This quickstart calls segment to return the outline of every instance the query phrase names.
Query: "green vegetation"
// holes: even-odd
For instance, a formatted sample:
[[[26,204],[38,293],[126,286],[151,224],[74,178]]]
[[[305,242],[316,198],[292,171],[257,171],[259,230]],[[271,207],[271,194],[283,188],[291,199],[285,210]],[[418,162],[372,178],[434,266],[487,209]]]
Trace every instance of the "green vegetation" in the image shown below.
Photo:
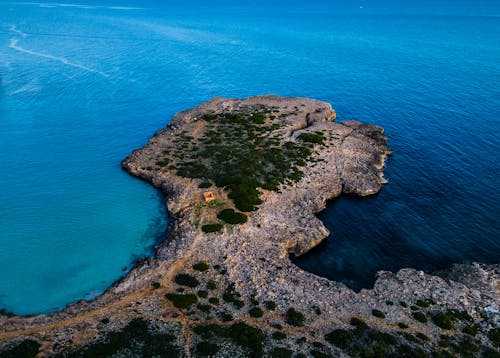
[[[419,311],[415,312],[412,312],[412,314],[413,318],[419,322],[423,323],[427,323],[428,321],[427,316],[423,313]]]
[[[306,142],[316,144],[324,144],[325,139],[324,134],[323,132],[319,132],[309,133],[304,133],[300,134],[298,138],[303,141]]]
[[[193,288],[198,286],[199,285],[199,281],[195,278],[189,274],[181,273],[182,274],[177,274],[174,279],[175,282],[180,285],[185,286],[191,287]]]
[[[230,283],[226,288],[224,292],[222,297],[225,302],[234,302],[239,296],[240,298],[240,294],[235,290],[234,283]]]
[[[95,343],[77,349],[69,352],[65,352],[55,356],[58,358],[92,358],[101,357],[122,356],[121,352],[126,351],[128,356],[153,357],[153,356],[170,357],[174,358],[182,356],[176,343],[176,338],[174,334],[156,333],[151,332],[146,321],[142,319],[133,319],[121,331],[111,332],[103,339]],[[15,357],[23,357],[25,356],[19,355]]]
[[[410,327],[404,323],[400,322],[399,324],[398,322],[398,327],[402,329],[406,329]]]
[[[26,358],[35,358],[38,353],[41,346],[38,342],[30,339],[26,339],[21,342],[13,347],[9,349],[4,351],[0,351],[0,358],[17,358],[21,357]]]
[[[232,209],[224,209],[216,216],[221,220],[222,220],[227,223],[233,225],[242,224],[247,222],[248,218],[245,214],[237,212],[236,212]]]
[[[207,289],[210,290],[215,290],[217,287],[217,283],[212,280],[211,280],[207,282]]]
[[[465,312],[454,310],[448,310],[444,312],[431,313],[432,322],[437,326],[443,329],[449,330],[454,328],[454,323],[457,321],[467,321],[472,322],[472,317]]]
[[[385,318],[385,314],[381,311],[376,309],[372,309],[372,311],[371,312],[374,317],[381,318],[381,319]]]
[[[197,307],[200,311],[206,313],[210,312],[212,307],[210,305],[198,304]]]
[[[275,347],[270,353],[270,357],[273,358],[291,358],[293,354],[293,351],[287,348],[279,347]]]
[[[263,354],[263,344],[265,337],[261,330],[255,327],[250,326],[244,323],[240,322],[227,327],[213,324],[199,325],[194,327],[194,332],[203,338],[211,341],[215,338],[229,339],[233,343],[242,347],[248,349],[251,357],[261,357]]]
[[[209,265],[205,262],[202,261],[197,263],[192,266],[194,270],[200,271],[201,272],[205,271],[209,269]]]
[[[335,346],[342,349],[347,349],[350,345],[354,337],[353,332],[342,329],[336,329],[329,333],[330,334],[325,335],[325,340]]]
[[[271,301],[265,301],[264,304],[267,310],[272,311],[274,311],[276,309],[276,305],[275,302]]]
[[[434,305],[435,303],[434,299],[428,298],[424,300],[418,300],[416,301],[416,305],[420,307],[425,308],[429,307],[430,305]]]
[[[496,347],[500,347],[500,327],[491,330],[488,332],[488,336],[491,341]]]
[[[199,343],[198,343],[196,347],[196,355],[199,356],[211,356],[215,355],[218,351],[219,349],[217,345],[209,342],[207,341],[203,341]]]
[[[262,309],[258,307],[254,307],[249,310],[249,315],[254,318],[258,318],[262,317],[264,313]]]
[[[286,339],[287,335],[284,333],[277,331],[272,334],[272,338],[276,340],[281,340]]]
[[[208,296],[208,292],[204,290],[199,290],[201,291],[198,291],[197,295],[199,296],[197,297],[203,298],[207,298]]]
[[[282,139],[273,134],[282,127],[279,123],[273,123],[269,115],[269,108],[254,108],[244,108],[236,112],[212,113],[201,117],[208,123],[202,137],[195,138],[180,134],[174,141],[173,145],[167,148],[157,159],[157,165],[164,166],[170,163],[179,176],[201,180],[199,187],[206,188],[211,184],[227,189],[229,198],[233,200],[235,206],[239,211],[248,212],[255,210],[261,203],[259,188],[276,191],[281,184],[299,181],[303,175],[299,168],[312,155],[311,144],[324,142],[324,135],[320,132],[302,134],[299,141],[282,144]]]
[[[474,325],[465,325],[462,330],[463,333],[473,336],[476,336],[479,331],[481,331],[481,329],[480,325],[476,324],[472,324]]]
[[[199,185],[199,188],[208,188],[212,187],[213,184],[211,182],[205,181],[203,183],[202,181]]]
[[[220,231],[223,229],[223,225],[218,223],[213,223],[215,224],[207,224],[202,226],[202,231],[205,233],[215,233]]]
[[[185,309],[198,302],[198,299],[196,295],[192,294],[182,294],[168,293],[167,295],[166,293],[166,298],[170,300],[174,305],[176,307],[181,309]]]
[[[210,297],[208,300],[208,302],[212,304],[213,305],[219,305],[220,301],[219,302],[219,298],[215,297]]]
[[[286,322],[291,325],[294,326],[303,326],[304,324],[305,318],[303,314],[293,308],[291,308],[287,310],[286,315]]]
[[[405,308],[407,308],[408,307],[406,302],[402,301],[400,301],[400,305]]]

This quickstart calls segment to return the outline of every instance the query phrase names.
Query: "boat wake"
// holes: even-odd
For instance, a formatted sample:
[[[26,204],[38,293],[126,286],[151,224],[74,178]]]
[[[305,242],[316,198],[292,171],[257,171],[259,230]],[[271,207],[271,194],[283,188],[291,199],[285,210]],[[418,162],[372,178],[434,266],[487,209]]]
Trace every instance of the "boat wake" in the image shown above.
[[[18,45],[19,39],[10,39],[9,47],[14,50],[27,54],[56,61],[61,63],[65,65],[80,69],[88,72],[95,73],[107,78],[109,75],[104,72],[82,65],[72,62],[65,58],[43,53],[33,51],[24,48]]]

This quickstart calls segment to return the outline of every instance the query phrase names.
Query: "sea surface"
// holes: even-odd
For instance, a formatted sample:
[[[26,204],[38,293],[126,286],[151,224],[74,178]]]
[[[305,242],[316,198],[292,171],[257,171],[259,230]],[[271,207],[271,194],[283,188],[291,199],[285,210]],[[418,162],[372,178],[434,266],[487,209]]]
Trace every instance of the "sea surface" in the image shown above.
[[[394,151],[385,171],[388,183],[377,196],[362,199],[346,197],[333,201],[320,216],[332,233],[322,245],[295,262],[305,270],[358,287],[371,287],[377,271],[414,267],[432,272],[455,262],[500,262],[499,204],[500,86],[500,6],[494,1],[437,1],[403,6],[400,2],[314,1],[193,2],[114,1],[73,4],[0,1],[0,308],[20,314],[47,313],[79,299],[95,297],[130,268],[137,258],[153,254],[153,246],[164,237],[168,222],[163,197],[153,188],[121,171],[120,161],[133,150],[141,146],[176,113],[215,96],[240,97],[262,94],[312,97],[332,103],[340,121],[353,118],[383,126]]]

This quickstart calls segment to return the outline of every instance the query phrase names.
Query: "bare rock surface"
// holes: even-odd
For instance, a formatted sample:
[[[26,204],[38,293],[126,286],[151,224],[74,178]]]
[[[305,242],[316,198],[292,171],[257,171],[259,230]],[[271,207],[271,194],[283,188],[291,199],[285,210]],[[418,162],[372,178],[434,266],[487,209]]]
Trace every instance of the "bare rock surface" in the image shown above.
[[[377,193],[386,182],[383,176],[384,161],[390,153],[382,128],[354,121],[335,123],[335,112],[329,104],[311,99],[262,96],[243,99],[215,98],[191,110],[178,113],[166,128],[157,132],[147,145],[131,154],[122,164],[128,172],[151,183],[165,194],[171,221],[168,238],[156,248],[156,256],[141,262],[126,276],[93,301],[80,301],[55,314],[26,317],[0,315],[0,351],[10,352],[23,342],[32,341],[39,345],[38,356],[90,356],[96,342],[112,342],[110,332],[125,331],[133,318],[149,323],[149,331],[128,338],[128,342],[170,332],[175,338],[169,355],[160,350],[159,356],[202,356],[200,343],[209,341],[218,346],[214,356],[270,356],[276,348],[311,356],[362,356],[356,345],[375,351],[385,344],[385,356],[405,356],[403,346],[427,354],[444,351],[459,355],[453,345],[461,345],[464,339],[470,339],[477,348],[471,355],[492,354],[499,352],[492,335],[499,326],[500,294],[499,265],[456,265],[446,272],[432,275],[412,269],[402,269],[398,273],[380,272],[373,289],[356,292],[342,284],[305,272],[291,263],[289,254],[302,255],[329,236],[329,232],[315,214],[324,209],[327,201],[346,192],[362,196]],[[215,220],[218,208],[206,201],[205,195],[209,190],[225,207],[231,204],[227,190],[218,187],[200,188],[201,179],[178,176],[176,170],[156,164],[166,150],[171,148],[181,133],[196,140],[206,135],[210,124],[203,118],[206,114],[237,113],[250,109],[270,109],[266,121],[280,124],[270,134],[282,144],[299,142],[303,133],[324,133],[324,143],[313,145],[313,154],[304,166],[299,180],[282,184],[277,191],[262,189],[259,209],[247,213],[248,221],[240,225],[226,225],[217,233],[204,233],[200,227]],[[259,331],[262,336],[255,345],[243,343],[230,334],[242,327],[235,324],[245,324]],[[145,342],[130,345],[121,345],[113,352],[117,356],[145,356]],[[452,327],[444,328],[432,317],[453,311]],[[346,344],[333,338],[333,330],[345,330],[350,338]],[[172,294],[197,301],[186,306],[175,303]],[[210,323],[219,327],[218,333],[201,331],[201,323]],[[179,273],[195,279],[196,285],[179,284]],[[368,328],[353,330],[353,316],[363,320]],[[478,328],[474,335],[463,334],[464,327]],[[386,343],[381,332],[395,338],[396,342]],[[297,320],[291,319],[290,308],[299,313]],[[441,343],[443,334],[451,338],[447,345]],[[416,311],[425,316],[425,320],[416,318]],[[276,331],[285,336],[278,340]]]

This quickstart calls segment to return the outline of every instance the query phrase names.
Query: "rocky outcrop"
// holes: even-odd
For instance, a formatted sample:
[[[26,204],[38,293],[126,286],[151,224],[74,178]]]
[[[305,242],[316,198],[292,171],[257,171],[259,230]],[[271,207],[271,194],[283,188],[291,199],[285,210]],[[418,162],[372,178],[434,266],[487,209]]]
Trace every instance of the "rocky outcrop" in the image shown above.
[[[312,356],[359,355],[356,345],[371,347],[372,341],[379,344],[380,332],[395,338],[383,347],[387,355],[395,354],[405,347],[430,352],[443,350],[437,345],[443,333],[461,338],[464,327],[478,325],[474,343],[478,348],[475,354],[495,351],[492,333],[498,324],[499,296],[499,266],[457,266],[445,274],[435,276],[411,269],[404,269],[396,273],[380,272],[374,288],[356,293],[344,285],[303,271],[291,263],[288,254],[302,255],[330,234],[315,214],[324,209],[326,201],[347,192],[362,196],[377,193],[386,182],[383,176],[384,159],[390,154],[382,128],[354,121],[335,123],[335,113],[329,104],[311,99],[262,96],[245,99],[216,98],[193,109],[177,114],[167,128],[156,133],[146,146],[133,153],[121,163],[128,172],[149,182],[166,194],[168,211],[172,217],[168,239],[157,247],[156,256],[139,264],[124,278],[93,301],[76,303],[55,314],[30,317],[0,317],[0,348],[9,349],[28,338],[40,343],[40,356],[69,352],[84,354],[93,341],[111,342],[107,334],[122,329],[126,338],[130,320],[140,318],[153,325],[141,337],[168,331],[175,335],[177,353],[182,356],[195,356],[209,347],[205,344],[207,337],[219,344],[216,355],[224,356],[270,355],[276,346]],[[210,129],[207,114],[238,113],[250,109],[267,110],[266,121],[279,124],[268,134],[283,146],[288,142],[298,143],[305,133],[322,133],[322,142],[311,145],[312,154],[301,170],[303,175],[296,181],[285,180],[278,191],[261,189],[262,204],[248,215],[248,221],[240,225],[225,225],[221,231],[208,234],[201,230],[202,225],[212,222],[220,209],[232,204],[225,188],[200,188],[203,179],[176,175],[175,165],[159,164],[165,153],[179,147],[178,139],[181,134],[195,141],[206,136]],[[250,346],[224,330],[228,326],[233,331],[242,326],[229,326],[229,322],[243,323],[261,332],[262,338]],[[452,328],[443,328],[431,321],[434,316],[447,311],[456,313]],[[352,317],[362,318],[370,328],[351,332]],[[217,331],[200,333],[199,323],[205,321],[219,326]],[[338,343],[331,331],[344,329],[350,342]],[[119,346],[117,352],[126,356],[142,344]],[[204,195],[208,191],[219,200],[216,204],[207,202]],[[453,353],[458,340],[443,349]],[[277,331],[286,337],[274,340]],[[425,318],[415,319],[419,311]]]

